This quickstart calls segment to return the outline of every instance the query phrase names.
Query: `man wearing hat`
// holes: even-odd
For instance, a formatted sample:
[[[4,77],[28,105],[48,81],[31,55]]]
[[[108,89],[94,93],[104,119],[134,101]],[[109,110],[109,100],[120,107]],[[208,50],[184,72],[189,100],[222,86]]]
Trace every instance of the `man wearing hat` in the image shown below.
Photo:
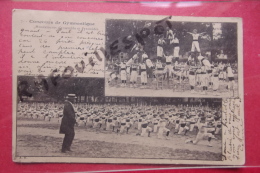
[[[71,145],[75,135],[74,128],[74,126],[76,122],[75,115],[75,111],[73,105],[74,101],[75,103],[75,98],[76,98],[75,94],[68,94],[67,99],[65,102],[63,112],[63,117],[61,123],[60,130],[60,134],[65,134],[64,141],[63,139],[62,150],[60,150],[64,153],[68,151],[71,151],[70,148]]]

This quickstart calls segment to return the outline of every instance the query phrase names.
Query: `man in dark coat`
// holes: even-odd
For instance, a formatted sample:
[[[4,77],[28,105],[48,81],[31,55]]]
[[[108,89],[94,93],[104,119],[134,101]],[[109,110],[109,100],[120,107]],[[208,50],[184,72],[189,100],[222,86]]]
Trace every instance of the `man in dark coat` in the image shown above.
[[[71,151],[70,148],[71,145],[75,135],[74,128],[74,126],[76,122],[75,115],[75,111],[73,105],[74,101],[75,103],[75,98],[76,98],[75,94],[68,94],[67,101],[66,99],[63,112],[63,116],[60,127],[60,134],[65,134],[64,141],[63,139],[62,150],[60,150],[64,153],[67,151]]]

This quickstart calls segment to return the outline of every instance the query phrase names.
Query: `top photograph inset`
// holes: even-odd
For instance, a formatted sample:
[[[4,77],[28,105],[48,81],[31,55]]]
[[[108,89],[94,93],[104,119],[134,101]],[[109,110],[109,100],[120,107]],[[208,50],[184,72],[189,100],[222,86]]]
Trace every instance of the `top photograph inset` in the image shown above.
[[[121,96],[174,97],[239,97],[239,57],[238,40],[240,39],[238,29],[239,26],[237,22],[226,22],[205,21],[199,18],[194,17],[194,21],[175,21],[170,16],[159,21],[151,20],[106,19],[106,51],[109,52],[105,64],[105,75],[106,81],[105,92],[106,96]]]

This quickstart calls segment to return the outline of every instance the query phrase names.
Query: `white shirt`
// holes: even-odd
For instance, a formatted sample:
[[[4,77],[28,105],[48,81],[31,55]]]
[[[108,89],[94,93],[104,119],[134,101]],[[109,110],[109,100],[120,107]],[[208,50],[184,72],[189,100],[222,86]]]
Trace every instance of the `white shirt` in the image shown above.
[[[139,58],[137,54],[136,53],[133,57],[133,61],[134,60]]]
[[[230,77],[234,77],[234,75],[231,67],[227,67],[227,76]]]
[[[132,70],[133,68],[136,69],[138,68],[137,64],[132,64],[131,68],[132,66]]]
[[[179,43],[179,39],[175,37],[176,38],[174,38],[169,42],[172,43]]]
[[[142,55],[142,59],[144,59],[148,58],[148,55],[146,53]]]
[[[166,56],[166,62],[172,62],[173,56],[171,54],[170,56]]]
[[[156,68],[163,68],[162,65],[162,63],[161,62],[157,62],[156,64]]]
[[[141,69],[146,69],[146,64],[142,63],[143,64],[140,64]]]
[[[198,60],[200,60],[201,61],[204,57],[200,55],[199,57],[198,55]]]
[[[197,41],[200,35],[201,34],[196,34],[192,33],[193,40],[196,40]]]
[[[165,42],[164,40],[160,38],[158,41],[158,45],[162,46]]]
[[[126,64],[125,63],[121,63],[120,65],[121,69],[124,68],[126,68]]]
[[[220,54],[216,56],[220,59],[227,59],[227,55],[224,54]]]

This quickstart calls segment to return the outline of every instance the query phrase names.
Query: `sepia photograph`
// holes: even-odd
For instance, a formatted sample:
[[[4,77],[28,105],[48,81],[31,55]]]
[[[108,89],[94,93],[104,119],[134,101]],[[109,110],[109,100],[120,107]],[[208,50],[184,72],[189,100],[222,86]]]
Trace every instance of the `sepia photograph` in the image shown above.
[[[93,88],[100,87],[105,81],[101,79],[85,78],[72,78],[64,80],[59,85],[58,92],[51,92],[51,87],[47,94],[39,89],[39,80],[32,77],[23,77],[18,77],[19,91],[21,97],[17,103],[17,130],[16,157],[73,157],[96,158],[117,158],[140,159],[163,159],[186,160],[205,160],[220,161],[222,158],[222,126],[221,122],[222,116],[222,99],[216,98],[178,98],[134,97],[105,97],[101,90],[96,90],[93,93]]]
[[[137,96],[158,97],[216,97],[220,98],[227,97],[238,97],[238,54],[237,45],[238,41],[237,30],[237,23],[211,22],[200,22],[174,21],[169,18],[161,21],[149,20],[140,20],[106,19],[106,50],[111,53],[106,62],[106,75],[105,73],[106,83],[105,92],[106,96],[135,96],[138,92]]]

